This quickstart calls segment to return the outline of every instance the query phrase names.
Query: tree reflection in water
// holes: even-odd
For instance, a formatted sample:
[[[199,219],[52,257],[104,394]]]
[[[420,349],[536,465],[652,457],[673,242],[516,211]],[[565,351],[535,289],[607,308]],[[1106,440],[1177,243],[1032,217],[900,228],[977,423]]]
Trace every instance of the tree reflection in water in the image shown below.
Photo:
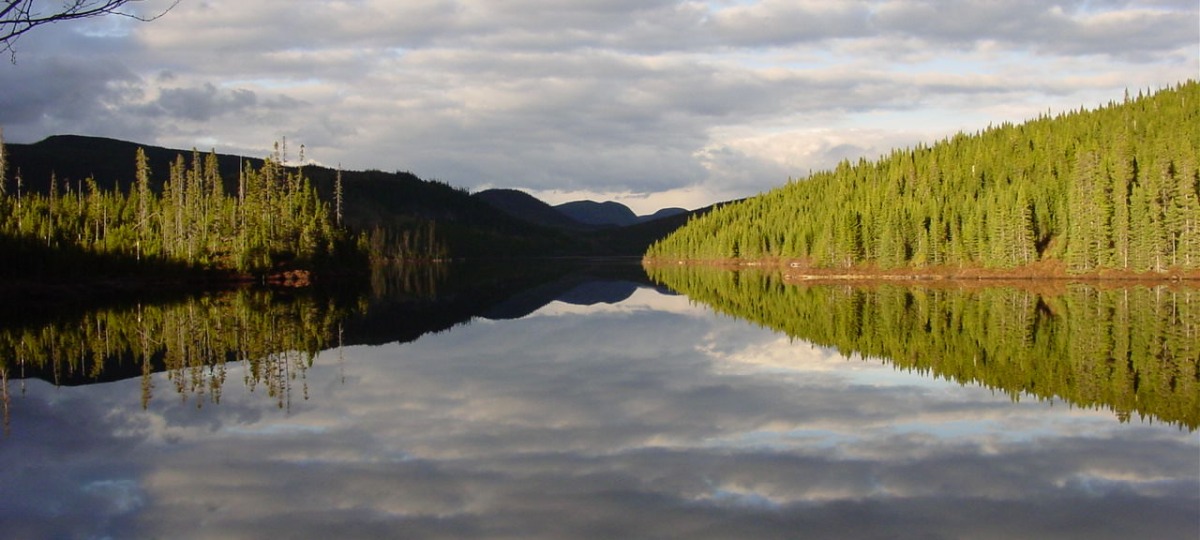
[[[321,351],[334,345],[341,319],[352,309],[330,298],[273,290],[241,290],[233,292],[200,296],[169,304],[150,304],[94,311],[72,318],[63,318],[42,324],[13,328],[0,328],[0,371],[4,378],[4,394],[7,413],[8,379],[37,377],[59,385],[78,385],[141,376],[141,403],[144,409],[153,397],[154,381],[152,374],[165,370],[173,389],[185,399],[194,398],[197,406],[219,402],[231,361],[243,367],[243,382],[253,390],[261,388],[282,408],[289,407],[297,383],[306,398],[305,372]]]
[[[727,270],[686,266],[650,268],[651,278],[723,313],[743,318],[817,345],[833,347],[843,354],[884,359],[897,367],[964,383],[979,384],[1008,393],[1015,400],[1026,394],[1042,399],[1061,398],[1075,406],[1107,408],[1125,422],[1133,415],[1193,430],[1200,426],[1200,290],[1174,285],[1103,287],[1098,283],[1048,284],[1033,281],[981,287],[979,282],[941,282],[934,285],[875,284],[789,284],[777,273],[755,270]]]
[[[0,382],[5,418],[8,427],[10,379],[40,378],[56,385],[73,386],[141,377],[141,407],[146,408],[154,396],[155,373],[165,372],[171,388],[185,399],[194,398],[196,405],[218,403],[232,363],[242,367],[243,381],[252,391],[260,388],[282,408],[288,408],[297,390],[304,400],[309,396],[305,375],[322,350],[345,344],[405,342],[464,323],[528,289],[561,280],[571,285],[573,273],[595,269],[588,264],[541,264],[466,265],[406,263],[375,265],[362,284],[353,280],[313,291],[288,289],[248,289],[203,295],[166,303],[147,302],[74,313],[56,313],[41,320],[13,324],[0,321]],[[637,265],[621,264],[626,272],[634,270],[645,279]]]

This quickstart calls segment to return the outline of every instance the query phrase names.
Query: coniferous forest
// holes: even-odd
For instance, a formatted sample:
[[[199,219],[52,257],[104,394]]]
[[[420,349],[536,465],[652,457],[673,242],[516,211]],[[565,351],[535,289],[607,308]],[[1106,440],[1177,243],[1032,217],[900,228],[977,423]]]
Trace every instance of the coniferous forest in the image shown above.
[[[1191,81],[1150,94],[1138,94],[1098,109],[1043,116],[1020,125],[1002,124],[972,135],[960,134],[928,146],[896,151],[877,160],[842,161],[833,171],[819,172],[766,193],[719,209],[693,221],[648,249],[649,260],[778,260],[809,268],[1019,268],[1046,262],[1074,273],[1110,270],[1134,272],[1192,271],[1200,267],[1200,83]]]
[[[171,165],[166,178],[155,182],[144,152],[140,148],[136,155],[136,176],[127,184],[110,189],[100,188],[94,179],[72,180],[49,179],[49,190],[30,190],[18,173],[13,182],[0,182],[0,239],[13,262],[6,271],[18,275],[76,267],[83,272],[104,272],[98,265],[130,273],[156,273],[187,271],[211,271],[260,275],[279,268],[312,268],[336,263],[344,265],[363,258],[361,241],[341,227],[339,201],[323,201],[300,169],[284,168],[278,149],[257,168],[248,165],[238,176],[236,193],[227,193],[217,167],[215,154],[202,155],[194,150],[189,161],[180,154]],[[0,150],[0,179],[5,178],[3,156]]]

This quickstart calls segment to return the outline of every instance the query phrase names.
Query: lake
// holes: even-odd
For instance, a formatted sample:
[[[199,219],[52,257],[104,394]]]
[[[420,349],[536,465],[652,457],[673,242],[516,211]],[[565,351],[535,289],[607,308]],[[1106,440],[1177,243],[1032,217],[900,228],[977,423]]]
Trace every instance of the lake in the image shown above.
[[[646,273],[636,264],[579,263],[504,269],[448,266],[375,274],[370,289],[340,292],[255,291],[59,313],[0,326],[0,365],[4,366],[4,434],[0,442],[0,530],[5,538],[1195,538],[1200,537],[1200,369],[1200,291],[1175,285],[1123,287],[1056,284],[999,287],[795,284],[766,273],[667,269]]]

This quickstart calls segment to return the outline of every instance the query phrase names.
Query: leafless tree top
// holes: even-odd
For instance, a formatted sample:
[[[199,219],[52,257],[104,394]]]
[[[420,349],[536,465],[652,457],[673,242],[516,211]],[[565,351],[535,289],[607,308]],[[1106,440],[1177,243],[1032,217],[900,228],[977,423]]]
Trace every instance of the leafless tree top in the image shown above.
[[[176,5],[178,0],[162,13],[150,17],[146,17],[122,10],[127,4],[143,0],[0,0],[0,52],[13,52],[13,43],[27,32],[44,24],[109,15],[114,15],[126,17],[141,21],[149,21],[159,18]]]

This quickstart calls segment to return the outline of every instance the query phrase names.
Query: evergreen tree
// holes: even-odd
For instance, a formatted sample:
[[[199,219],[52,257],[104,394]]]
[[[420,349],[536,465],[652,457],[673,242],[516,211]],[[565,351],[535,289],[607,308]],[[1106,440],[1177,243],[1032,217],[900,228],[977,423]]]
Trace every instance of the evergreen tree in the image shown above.
[[[876,161],[840,162],[834,170],[817,172],[769,192],[722,207],[694,220],[649,248],[647,259],[791,259],[795,264],[822,267],[924,267],[933,265],[1015,267],[1046,261],[1064,261],[1070,270],[1088,272],[1109,268],[1162,272],[1171,269],[1190,271],[1200,267],[1194,252],[1196,163],[1200,158],[1200,82],[1189,82],[1092,111],[1080,110],[1053,116],[1045,115],[1020,125],[1005,123],[974,134],[959,134],[931,145],[896,151]]]
[[[193,149],[190,162],[181,154],[171,163],[167,180],[162,183],[160,193],[154,193],[146,152],[139,148],[135,155],[135,178],[128,193],[115,189],[106,193],[90,178],[75,182],[51,177],[47,196],[33,195],[22,201],[19,186],[16,198],[0,192],[0,208],[12,210],[0,214],[0,236],[11,238],[36,237],[49,248],[112,255],[145,262],[147,270],[163,263],[198,269],[229,270],[260,274],[280,265],[307,267],[329,263],[336,254],[353,255],[352,240],[343,228],[334,224],[332,212],[301,172],[287,169],[269,157],[260,170],[247,169],[240,175],[238,196],[226,196],[214,153],[204,157]]]

